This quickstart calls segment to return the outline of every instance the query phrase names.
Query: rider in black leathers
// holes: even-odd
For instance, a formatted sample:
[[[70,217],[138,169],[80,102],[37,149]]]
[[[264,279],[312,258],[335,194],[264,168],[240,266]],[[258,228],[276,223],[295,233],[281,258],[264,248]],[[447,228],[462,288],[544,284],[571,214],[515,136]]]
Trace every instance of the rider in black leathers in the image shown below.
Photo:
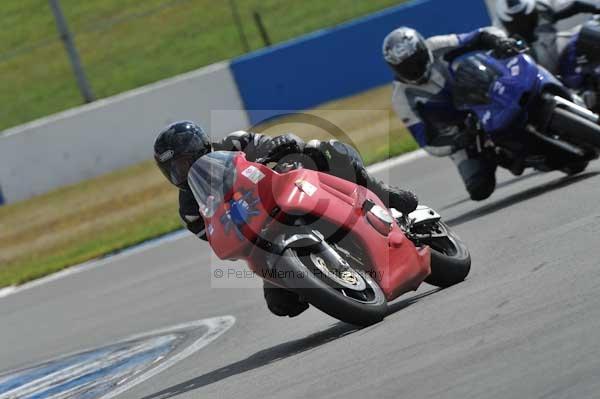
[[[268,159],[276,162],[289,154],[302,154],[312,161],[312,165],[304,165],[357,183],[368,188],[381,198],[386,205],[397,209],[404,214],[412,212],[419,202],[412,192],[389,186],[369,175],[360,156],[354,148],[337,140],[323,141],[313,140],[305,144],[299,137],[292,134],[271,137],[256,133],[243,131],[233,132],[220,141],[211,143],[207,135],[200,126],[190,121],[181,121],[169,125],[159,133],[154,145],[155,160],[160,169],[170,182],[179,188],[179,212],[182,220],[187,228],[201,239],[207,240],[204,222],[200,214],[198,205],[187,183],[187,174],[192,164],[203,155],[212,151],[243,151],[248,160]],[[275,315],[294,317],[308,308],[308,304],[301,301],[296,294],[265,282],[264,295],[269,308]]]

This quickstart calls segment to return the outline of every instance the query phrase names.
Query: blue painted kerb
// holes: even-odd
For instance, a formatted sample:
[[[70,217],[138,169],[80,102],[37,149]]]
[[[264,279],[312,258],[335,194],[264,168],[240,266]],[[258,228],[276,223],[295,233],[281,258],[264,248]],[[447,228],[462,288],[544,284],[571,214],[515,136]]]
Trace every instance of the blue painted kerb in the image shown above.
[[[490,20],[485,2],[481,0],[416,0],[328,29],[324,29],[291,41],[242,56],[231,61],[231,69],[246,109],[253,124],[277,114],[277,110],[301,110],[311,108],[325,102],[355,94],[390,82],[393,77],[381,57],[381,44],[384,37],[392,30],[403,25],[415,27],[426,36],[456,32],[467,32],[489,24]]]

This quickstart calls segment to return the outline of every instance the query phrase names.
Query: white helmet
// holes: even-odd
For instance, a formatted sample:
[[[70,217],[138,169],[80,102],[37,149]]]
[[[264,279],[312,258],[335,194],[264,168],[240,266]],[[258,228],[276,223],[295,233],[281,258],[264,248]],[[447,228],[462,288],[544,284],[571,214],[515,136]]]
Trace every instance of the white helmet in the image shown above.
[[[426,82],[429,78],[431,73],[433,62],[433,55],[422,35],[414,29],[407,27],[400,27],[389,33],[385,38],[382,45],[383,57],[394,73],[397,80],[407,83],[416,84],[421,84]]]

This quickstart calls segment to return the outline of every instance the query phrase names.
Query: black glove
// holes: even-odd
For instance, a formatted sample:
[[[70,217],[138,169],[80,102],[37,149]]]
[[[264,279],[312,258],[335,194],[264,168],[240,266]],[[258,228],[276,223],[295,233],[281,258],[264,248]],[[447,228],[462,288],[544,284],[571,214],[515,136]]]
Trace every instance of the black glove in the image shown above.
[[[481,127],[480,122],[476,114],[470,112],[466,117],[464,121],[464,130],[468,135],[473,137],[477,135],[481,130]]]
[[[282,135],[273,138],[258,148],[257,160],[273,162],[277,162],[285,156],[289,154],[301,152],[298,142],[292,135]]]
[[[485,30],[480,33],[478,40],[474,41],[473,46],[493,50],[496,56],[500,58],[507,58],[518,54],[524,50],[526,50],[526,46],[523,41],[509,38],[489,30]]]
[[[499,57],[503,58],[507,58],[512,57],[520,53],[525,49],[522,41],[517,40],[510,38],[506,38],[508,39],[499,40],[495,47],[494,51]]]
[[[481,51],[494,50],[496,57],[500,58],[509,57],[517,54],[527,47],[520,41],[508,38],[493,31],[482,30],[476,38],[465,45],[460,46],[446,53],[443,57],[446,62],[451,62],[456,58],[473,51]]]

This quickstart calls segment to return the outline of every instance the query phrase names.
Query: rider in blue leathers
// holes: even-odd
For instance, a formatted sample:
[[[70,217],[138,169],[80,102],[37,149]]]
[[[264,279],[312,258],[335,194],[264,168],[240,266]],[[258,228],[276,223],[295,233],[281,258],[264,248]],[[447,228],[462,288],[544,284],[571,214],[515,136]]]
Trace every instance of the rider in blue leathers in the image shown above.
[[[455,163],[472,200],[482,200],[488,198],[495,189],[495,171],[497,166],[494,160],[488,159],[476,149],[469,133],[474,123],[466,113],[458,110],[453,105],[452,94],[448,85],[448,64],[453,58],[470,51],[491,49],[508,54],[516,51],[517,47],[514,40],[510,39],[499,29],[487,28],[468,33],[437,36],[425,39],[415,30],[407,27],[401,27],[387,35],[383,43],[383,57],[394,73],[394,89],[392,99],[393,106],[396,113],[410,131],[419,145],[432,155],[439,156],[450,156]]]
[[[566,31],[560,31],[557,26],[557,22],[579,14],[590,13],[595,14],[600,13],[600,0],[564,0],[560,1],[544,0],[497,0],[496,7],[496,15],[509,36],[523,38],[531,47],[531,54],[537,62],[554,74],[558,74],[561,55],[572,40],[576,37],[578,32],[577,28]]]

